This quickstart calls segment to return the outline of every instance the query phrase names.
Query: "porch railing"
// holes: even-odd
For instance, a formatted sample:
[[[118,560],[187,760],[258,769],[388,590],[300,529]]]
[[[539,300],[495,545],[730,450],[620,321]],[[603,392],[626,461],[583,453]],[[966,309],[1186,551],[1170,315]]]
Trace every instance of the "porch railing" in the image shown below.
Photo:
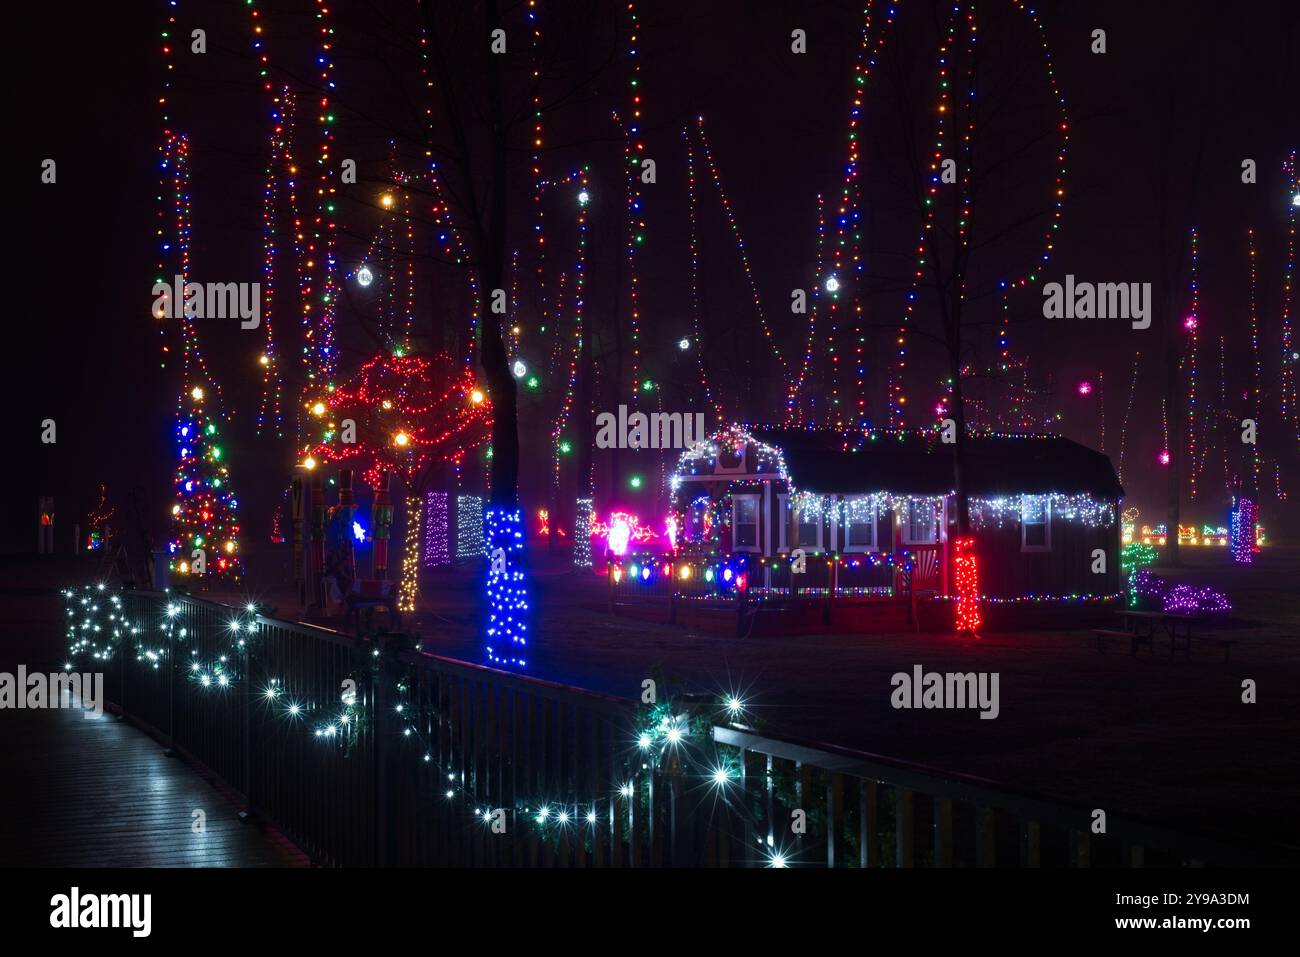
[[[821,605],[824,621],[830,623],[835,605],[862,599],[898,598],[908,600],[912,620],[916,620],[912,556],[910,552],[892,553],[850,553],[840,556],[819,553],[806,555],[803,573],[794,572],[789,555],[763,556],[758,554],[669,556],[642,554],[607,561],[608,609],[612,612],[620,605],[652,604],[663,608],[666,621],[677,624],[680,609],[689,607],[731,610],[737,615],[737,634],[747,634],[759,608],[787,608],[798,602]]]

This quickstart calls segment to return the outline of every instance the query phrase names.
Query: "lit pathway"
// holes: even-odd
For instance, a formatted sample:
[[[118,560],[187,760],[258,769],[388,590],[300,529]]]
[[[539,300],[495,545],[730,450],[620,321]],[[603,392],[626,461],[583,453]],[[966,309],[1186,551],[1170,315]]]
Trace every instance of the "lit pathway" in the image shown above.
[[[109,715],[87,720],[79,710],[4,710],[0,710],[0,866],[165,867],[208,866],[304,866],[307,860],[284,838],[238,819],[239,806],[179,758],[166,758],[159,742]],[[17,664],[48,672],[61,645],[61,636],[51,633],[51,614],[60,608],[54,595],[0,593],[5,633],[0,640],[0,671],[15,674]],[[195,809],[205,814],[203,832],[194,832]]]

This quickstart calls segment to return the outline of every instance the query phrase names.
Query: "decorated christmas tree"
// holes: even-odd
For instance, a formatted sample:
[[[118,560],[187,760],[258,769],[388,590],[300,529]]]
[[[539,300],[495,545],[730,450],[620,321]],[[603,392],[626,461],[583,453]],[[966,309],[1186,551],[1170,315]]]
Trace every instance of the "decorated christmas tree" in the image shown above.
[[[176,425],[178,461],[175,477],[172,532],[169,548],[172,570],[186,574],[218,574],[238,577],[241,571],[238,548],[237,501],[231,484],[217,416],[205,408],[206,391],[195,385],[190,391],[188,411],[183,406]]]

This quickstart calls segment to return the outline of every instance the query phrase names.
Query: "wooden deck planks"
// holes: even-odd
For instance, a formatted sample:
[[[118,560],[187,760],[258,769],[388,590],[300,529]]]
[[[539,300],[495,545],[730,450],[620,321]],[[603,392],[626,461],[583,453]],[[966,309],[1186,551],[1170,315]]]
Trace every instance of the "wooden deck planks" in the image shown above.
[[[87,720],[80,710],[5,711],[0,717],[0,867],[268,867],[305,866],[308,860],[284,837],[238,819],[238,805],[180,759],[166,757],[161,746],[142,732],[108,715]],[[194,810],[205,812],[205,831],[193,832]]]

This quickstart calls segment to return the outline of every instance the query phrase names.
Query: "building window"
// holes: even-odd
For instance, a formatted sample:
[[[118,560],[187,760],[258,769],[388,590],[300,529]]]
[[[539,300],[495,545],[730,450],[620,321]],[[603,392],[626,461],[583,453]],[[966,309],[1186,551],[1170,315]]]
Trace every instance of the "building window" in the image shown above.
[[[759,495],[733,495],[732,517],[733,535],[733,552],[759,551]]]
[[[778,553],[783,553],[787,551],[791,521],[791,509],[788,494],[777,494],[778,503],[779,527],[777,549]]]
[[[1050,533],[1050,499],[1045,496],[1022,496],[1021,511],[1022,552],[1051,550]]]
[[[845,521],[845,552],[867,552],[876,548],[877,505],[875,498],[854,498],[846,500],[844,509]]]
[[[935,499],[909,499],[906,510],[904,522],[904,543],[909,544],[935,544],[938,540],[938,518],[939,510]]]
[[[812,509],[795,510],[795,541],[796,547],[821,551],[822,521],[820,513]]]

